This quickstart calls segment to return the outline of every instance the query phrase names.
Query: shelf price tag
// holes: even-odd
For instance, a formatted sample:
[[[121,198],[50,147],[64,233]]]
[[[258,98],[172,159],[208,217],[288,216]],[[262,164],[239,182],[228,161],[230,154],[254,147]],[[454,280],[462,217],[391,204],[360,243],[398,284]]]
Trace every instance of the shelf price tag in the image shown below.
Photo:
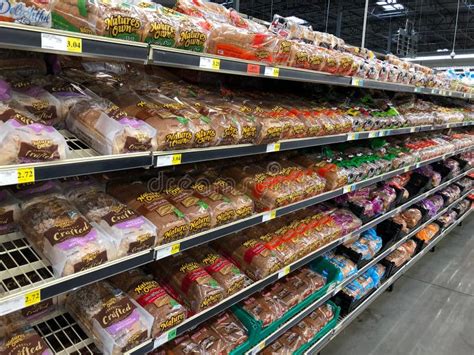
[[[247,73],[250,74],[260,74],[260,65],[256,64],[248,64],[247,67]]]
[[[220,68],[220,59],[214,58],[204,57],[200,57],[200,62],[199,67],[202,68],[215,70],[219,70]]]
[[[282,278],[290,273],[290,266],[286,266],[286,267],[279,271],[278,276],[279,279]]]
[[[265,347],[266,346],[265,341],[262,341],[258,344],[252,349],[251,354],[252,355],[254,355],[263,350]]]
[[[25,301],[24,303],[25,307],[28,307],[36,304],[40,302],[41,302],[41,294],[40,290],[36,290],[26,294],[24,299]]]
[[[17,170],[13,169],[12,170],[0,171],[0,186],[12,185],[18,183],[18,174]]]
[[[17,169],[17,183],[19,184],[30,183],[35,181],[35,172],[34,168],[30,167],[31,168],[21,168]]]
[[[374,132],[369,132],[368,138],[375,138],[381,136],[383,136],[383,131],[376,131]]]
[[[169,331],[164,333],[154,340],[154,348],[155,349],[168,342],[172,340],[176,337],[176,329],[172,329]]]
[[[273,211],[266,212],[262,217],[262,222],[265,222],[273,219],[276,218],[276,210],[271,210]]]
[[[267,145],[266,152],[276,152],[280,151],[281,146],[280,142],[275,142],[277,143],[271,143]]]
[[[156,252],[155,256],[155,260],[159,260],[172,255],[177,254],[180,250],[180,243],[176,243],[176,244],[171,245],[164,248],[157,249]]]
[[[416,127],[411,127],[410,129],[410,133],[414,133],[416,131]]]
[[[158,156],[157,159],[156,167],[163,167],[168,166],[177,165],[181,164],[182,160],[182,154],[172,154],[174,155],[170,155]]]
[[[265,67],[264,75],[266,76],[275,77],[279,77],[279,68],[271,67]]]
[[[352,86],[363,87],[364,85],[364,80],[359,78],[352,78],[351,83]]]
[[[0,316],[2,316],[21,309],[25,307],[25,299],[24,295],[20,295],[8,301],[0,303]]]
[[[173,245],[172,244],[170,254],[173,255],[179,252],[180,250],[180,243],[178,243]]]
[[[353,140],[357,140],[359,137],[359,133],[348,133],[347,136],[347,140],[349,141]]]
[[[46,33],[42,33],[41,40],[41,46],[43,49],[47,49],[67,52],[76,53],[82,53],[82,38],[59,36],[61,35],[55,35]]]
[[[355,189],[355,185],[346,185],[348,186],[344,186],[343,189],[343,193],[345,194],[350,192],[354,190]]]
[[[422,88],[420,87],[415,87],[414,90],[415,93],[420,93],[422,90]]]

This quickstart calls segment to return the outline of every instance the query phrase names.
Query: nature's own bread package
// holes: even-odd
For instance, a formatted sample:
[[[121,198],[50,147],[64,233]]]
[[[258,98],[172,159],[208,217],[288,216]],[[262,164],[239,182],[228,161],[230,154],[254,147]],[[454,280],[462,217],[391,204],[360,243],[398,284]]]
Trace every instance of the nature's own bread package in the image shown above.
[[[159,283],[139,269],[134,269],[112,277],[110,281],[118,288],[124,291],[154,317],[154,323],[151,336],[155,337],[183,322],[187,317],[187,310],[166,292]]]
[[[197,313],[221,301],[224,297],[225,291],[213,277],[201,266],[199,262],[187,253],[181,253],[159,261],[152,265],[152,270],[156,277],[161,279],[173,289],[186,304],[187,308]]]
[[[151,330],[153,325],[153,317],[147,312],[135,301],[120,290],[115,288],[105,280],[101,282],[86,286],[68,294],[66,301],[66,308],[73,315],[95,340],[97,345],[104,354],[121,354],[131,349],[150,337]]]

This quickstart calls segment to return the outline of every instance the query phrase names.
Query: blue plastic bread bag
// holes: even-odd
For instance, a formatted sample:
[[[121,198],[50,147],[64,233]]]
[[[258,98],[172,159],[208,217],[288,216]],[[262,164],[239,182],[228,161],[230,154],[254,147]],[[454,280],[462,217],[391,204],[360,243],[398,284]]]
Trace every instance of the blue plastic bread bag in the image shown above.
[[[362,255],[362,260],[370,260],[379,252],[382,247],[383,242],[381,237],[379,237],[374,229],[370,229],[363,233],[361,238],[352,244],[351,244],[350,248],[355,251]]]
[[[340,255],[336,255],[331,258],[328,259],[328,261],[338,268],[339,272],[336,278],[336,281],[341,281],[353,275],[357,272],[357,266],[350,260],[343,256]]]

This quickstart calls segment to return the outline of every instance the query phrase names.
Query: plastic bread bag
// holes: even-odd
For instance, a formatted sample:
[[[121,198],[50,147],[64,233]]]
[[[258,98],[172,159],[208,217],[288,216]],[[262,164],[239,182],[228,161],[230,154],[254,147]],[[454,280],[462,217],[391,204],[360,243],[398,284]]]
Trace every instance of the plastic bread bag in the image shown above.
[[[225,291],[213,277],[200,265],[198,261],[187,254],[177,254],[157,262],[152,267],[153,272],[156,276],[161,278],[172,287],[175,292],[185,301],[188,308],[197,313],[220,302],[225,297]]]
[[[2,12],[0,14],[0,21],[3,21],[35,26],[47,28],[51,27],[51,0],[42,1],[34,0],[35,1],[8,0],[3,6]]]
[[[133,152],[139,152],[155,150],[157,146],[156,141],[156,130],[148,124],[131,116],[120,110],[118,106],[89,99],[90,100],[77,102],[71,109],[66,119],[66,124],[68,129],[101,154],[117,154]]]
[[[401,245],[402,248],[404,248],[410,257],[414,255],[416,248],[416,242],[410,239]]]
[[[189,234],[195,234],[212,227],[211,214],[210,206],[206,203],[206,199],[202,199],[198,196],[195,193],[192,189],[183,189],[176,185],[172,185],[163,191],[163,194],[168,201],[180,211],[184,214],[189,223]]]
[[[326,278],[314,271],[309,268],[302,268],[292,273],[285,278],[282,282],[283,287],[288,290],[297,295],[299,299],[298,303],[300,302],[310,295],[316,292],[326,285]]]
[[[117,257],[128,255],[152,248],[156,245],[156,227],[151,222],[111,196],[101,191],[97,191],[91,190],[80,195],[72,201],[77,207],[81,213],[85,215],[88,219],[100,225],[103,231],[107,233],[114,245]]]
[[[471,201],[467,199],[463,200],[456,205],[455,209],[458,213],[459,216],[463,215],[471,206]]]
[[[15,77],[10,80],[12,100],[20,104],[26,111],[32,115],[34,121],[50,126],[60,124],[62,120],[60,111],[61,107],[59,100],[52,95],[46,90],[36,83],[34,78],[31,80],[26,80],[22,78],[17,78]],[[0,86],[1,86],[3,81],[0,81]]]
[[[416,238],[423,241],[423,242],[427,243],[438,233],[440,229],[439,225],[435,223],[431,223],[416,234]]]
[[[381,249],[383,244],[382,240],[376,233],[374,229],[369,229],[368,231],[364,232],[362,236],[359,240],[354,243],[352,243],[349,247],[355,251],[363,255],[362,260],[369,260],[373,258]]]
[[[151,330],[153,325],[153,317],[141,307],[138,303],[106,281],[103,281],[81,288],[68,294],[66,301],[66,308],[94,338],[101,351],[106,354],[120,354],[129,350],[143,342],[150,337]]]
[[[286,287],[281,282],[277,282],[264,289],[261,293],[261,297],[262,297],[272,303],[273,307],[280,309],[277,312],[282,315],[286,313],[301,301],[301,296]]]
[[[438,218],[437,222],[441,224],[443,228],[445,228],[451,225],[455,221],[457,217],[457,213],[455,211],[451,211],[444,214],[440,217]]]
[[[226,312],[215,318],[209,325],[224,341],[229,352],[236,348],[242,344],[247,341],[248,337],[247,330],[239,320],[230,312]]]
[[[25,329],[19,330],[13,334],[1,340],[0,341],[0,353],[7,355],[14,354],[20,354],[27,353],[33,355],[53,355],[53,351],[49,347],[40,335],[33,328],[27,327]]]
[[[0,190],[0,235],[8,234],[13,232],[17,230],[20,214],[20,208],[19,201],[14,197],[6,190]]]
[[[399,246],[399,247],[385,258],[388,261],[393,263],[396,267],[400,267],[401,266],[410,259],[410,256],[405,248],[401,246]]]
[[[448,205],[455,201],[461,195],[461,191],[459,187],[456,185],[451,185],[444,189],[440,192],[438,194],[442,196],[445,200],[446,205]]]
[[[217,191],[209,182],[205,177],[198,177],[196,180],[191,177],[188,179],[191,183],[191,188],[197,196],[209,206],[211,217],[211,228],[232,222],[236,217],[236,210],[234,204],[226,197]],[[186,179],[187,175],[183,178]]]
[[[337,226],[340,231],[338,237],[344,236],[356,230],[362,226],[362,221],[351,212],[345,209],[338,209],[330,214],[331,219],[336,226]]]
[[[243,271],[254,281],[264,278],[280,269],[281,268],[281,264],[278,260],[275,253],[267,248],[263,242],[257,239],[249,238],[243,234],[238,235],[234,235],[229,238],[220,239],[215,242],[218,250],[222,252],[224,256],[230,259],[239,269]]]
[[[185,307],[180,304],[165,291],[158,282],[154,280],[139,269],[133,269],[110,278],[110,282],[116,287],[124,291],[150,314],[154,317],[154,324],[151,333],[152,337],[156,337],[183,322],[187,317],[187,311]]]
[[[340,255],[336,255],[334,256],[329,258],[328,261],[339,269],[340,273],[340,277],[338,277],[339,281],[341,281],[348,277],[349,277],[357,273],[357,267],[352,261],[345,257]]]
[[[189,234],[190,228],[190,222],[184,213],[171,203],[162,193],[155,191],[150,191],[144,183],[140,182],[136,182],[129,184],[119,182],[111,184],[107,187],[107,192],[123,203],[127,204],[130,208],[147,218],[152,223],[156,226],[157,232],[157,244],[165,244],[185,238]]]
[[[177,355],[196,354],[200,354],[200,350],[199,345],[192,340],[189,334],[185,334],[176,338],[172,341],[165,344],[162,350],[160,349],[155,350],[150,354],[157,355]]]
[[[426,165],[416,170],[416,172],[428,177],[431,179],[431,185],[435,187],[440,185],[442,178],[441,174],[433,170],[432,166],[430,165]]]
[[[466,191],[472,187],[473,185],[473,181],[471,178],[467,177],[468,178],[463,178],[457,181],[456,184],[463,190],[461,191]]]
[[[420,204],[423,208],[428,211],[428,215],[431,217],[435,216],[440,209],[444,206],[444,200],[441,196],[437,195],[433,195],[421,201]]]
[[[422,218],[422,214],[420,210],[415,208],[409,208],[401,213],[401,217],[405,220],[406,224],[409,229],[416,227]]]
[[[42,252],[51,263],[56,276],[65,276],[100,265],[115,258],[115,250],[111,241],[98,227],[90,224],[69,202],[62,198],[51,196],[41,201],[34,203],[23,209],[20,221],[21,226],[24,232],[38,249]]]
[[[23,114],[16,113],[7,122],[2,125],[0,132],[0,148],[3,153],[0,162],[1,165],[6,165],[14,163],[31,163],[53,161],[64,159],[67,157],[67,144],[64,137],[54,128],[40,123],[36,123],[28,117],[21,115]]]
[[[235,208],[236,219],[240,219],[245,218],[253,214],[255,209],[254,203],[252,199],[248,196],[242,192],[237,189],[232,182],[227,179],[220,177],[215,178],[210,176],[212,182],[212,186],[220,193],[230,200],[233,204]]]
[[[195,130],[193,123],[190,119],[173,113],[163,105],[171,103],[171,99],[164,97],[164,103],[156,102],[144,94],[139,94],[135,91],[123,88],[124,89],[117,90],[107,98],[128,115],[136,118],[145,122],[156,130],[157,150],[171,150],[188,148],[192,147]]]
[[[224,289],[226,297],[231,295],[241,290],[245,286],[246,276],[231,262],[209,247],[205,246],[202,246],[196,249],[192,249],[190,253],[194,259],[198,261],[201,265],[219,284]]]
[[[279,39],[274,34],[267,32],[254,33],[243,28],[238,28],[228,24],[222,23],[212,23],[212,27],[209,36],[207,49],[208,53],[248,60],[263,62],[271,64],[275,61],[273,55],[278,45]]]

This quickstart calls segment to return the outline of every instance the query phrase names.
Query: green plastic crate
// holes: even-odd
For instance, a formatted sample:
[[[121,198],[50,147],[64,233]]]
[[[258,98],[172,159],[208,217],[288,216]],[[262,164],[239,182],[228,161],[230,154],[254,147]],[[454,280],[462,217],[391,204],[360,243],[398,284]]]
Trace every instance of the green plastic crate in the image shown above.
[[[329,289],[333,288],[336,282],[337,274],[339,270],[329,262],[325,270],[327,282],[325,286],[313,294],[309,295],[305,300],[295,306],[287,312],[278,320],[265,327],[260,320],[256,320],[239,305],[233,306],[232,310],[234,313],[247,329],[249,333],[249,339],[244,344],[233,350],[231,354],[240,354],[247,351],[274,332],[283,324],[292,318],[327,293]],[[323,274],[314,268],[313,263],[308,266],[313,270]]]

